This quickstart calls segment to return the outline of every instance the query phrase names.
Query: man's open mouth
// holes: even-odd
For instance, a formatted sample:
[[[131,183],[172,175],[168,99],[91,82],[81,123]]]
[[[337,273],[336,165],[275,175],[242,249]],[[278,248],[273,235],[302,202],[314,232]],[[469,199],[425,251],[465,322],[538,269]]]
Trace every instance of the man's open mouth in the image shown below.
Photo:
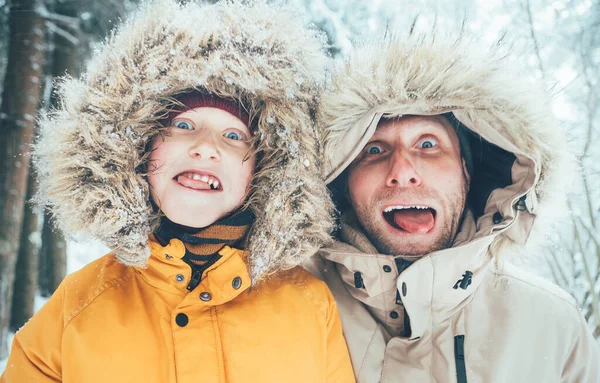
[[[183,186],[191,189],[205,191],[217,191],[222,190],[222,185],[220,180],[215,176],[210,174],[199,172],[193,172],[187,171],[179,174],[173,178],[177,182]]]
[[[398,230],[401,230],[413,234],[425,234],[431,231],[435,227],[436,210],[428,206],[417,205],[407,206],[398,205],[386,207],[382,213],[385,220],[393,227]]]

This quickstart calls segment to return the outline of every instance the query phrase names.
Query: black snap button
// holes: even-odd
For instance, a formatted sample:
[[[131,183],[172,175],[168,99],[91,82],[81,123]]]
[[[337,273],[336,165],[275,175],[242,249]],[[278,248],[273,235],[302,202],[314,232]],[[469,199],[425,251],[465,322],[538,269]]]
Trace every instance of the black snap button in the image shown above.
[[[493,216],[493,222],[494,224],[498,224],[502,222],[503,218],[501,214],[499,212],[495,212]]]
[[[176,281],[180,283],[184,281],[185,279],[184,275],[182,274],[177,274],[176,277]]]
[[[185,327],[188,324],[189,320],[187,315],[183,313],[180,313],[176,315],[175,321],[177,325],[181,327]]]
[[[354,275],[354,279],[355,287],[358,288],[364,288],[364,284],[362,276],[360,272],[355,272]]]
[[[388,265],[384,265],[383,268],[384,272],[388,273],[392,271],[392,268]]]
[[[234,278],[232,282],[232,287],[237,290],[238,289],[240,288],[242,284],[242,280],[241,277],[238,276]]]
[[[200,295],[200,299],[203,301],[207,302],[211,300],[212,298],[211,294],[207,292],[202,292]]]
[[[393,319],[397,319],[399,316],[399,314],[395,311],[391,311],[390,313],[390,317]]]
[[[402,285],[402,295],[405,296],[406,296],[407,292],[407,286],[405,282],[403,282]]]

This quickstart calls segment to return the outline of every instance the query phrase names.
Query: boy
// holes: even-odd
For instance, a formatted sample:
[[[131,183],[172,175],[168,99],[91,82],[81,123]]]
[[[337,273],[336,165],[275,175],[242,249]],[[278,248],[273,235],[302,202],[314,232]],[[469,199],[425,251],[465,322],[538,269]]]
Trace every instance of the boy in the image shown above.
[[[324,284],[295,266],[328,239],[330,202],[318,170],[320,147],[312,118],[325,61],[322,41],[287,9],[267,4],[243,5],[234,1],[214,5],[178,4],[173,1],[150,2],[120,28],[95,55],[82,80],[66,80],[61,84],[62,106],[43,122],[35,155],[40,181],[40,194],[53,211],[64,232],[80,232],[102,239],[114,252],[67,277],[51,299],[16,336],[2,382],[303,382],[350,382],[354,379],[334,300]]]

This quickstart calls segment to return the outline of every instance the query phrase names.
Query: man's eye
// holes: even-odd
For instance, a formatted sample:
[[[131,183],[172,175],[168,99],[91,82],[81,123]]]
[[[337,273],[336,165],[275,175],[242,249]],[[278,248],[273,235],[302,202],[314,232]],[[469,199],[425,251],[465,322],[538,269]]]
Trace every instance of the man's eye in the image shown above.
[[[236,130],[231,129],[224,132],[223,136],[229,139],[243,141],[241,140],[245,140],[245,135],[242,133]]]
[[[437,142],[433,139],[426,139],[422,141],[421,141],[418,146],[423,149],[429,149],[434,147],[437,146]]]
[[[188,130],[192,130],[194,129],[192,125],[189,123],[185,121],[176,121],[173,125],[178,128],[181,129]]]
[[[368,144],[365,148],[365,153],[369,155],[374,155],[379,154],[383,152],[383,150],[380,146],[373,144],[369,145]]]

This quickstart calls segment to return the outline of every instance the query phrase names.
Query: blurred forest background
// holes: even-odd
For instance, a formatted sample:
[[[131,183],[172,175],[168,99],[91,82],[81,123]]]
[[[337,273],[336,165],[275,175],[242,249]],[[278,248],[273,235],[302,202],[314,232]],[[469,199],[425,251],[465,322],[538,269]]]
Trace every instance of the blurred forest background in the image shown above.
[[[383,34],[386,28],[408,30],[416,19],[419,29],[435,28],[442,33],[457,33],[463,28],[482,37],[482,50],[504,35],[516,41],[515,47],[533,79],[541,82],[554,96],[553,108],[581,164],[582,176],[578,184],[564,186],[572,191],[569,219],[557,223],[546,244],[546,251],[531,258],[517,261],[536,273],[550,279],[575,296],[596,338],[600,338],[600,0],[286,0],[305,9],[314,24],[328,35],[331,56],[343,56],[353,42]],[[24,324],[52,293],[65,275],[104,253],[106,249],[100,244],[79,244],[66,240],[52,229],[52,217],[29,202],[35,187],[35,175],[30,170],[29,147],[35,139],[36,119],[40,111],[50,108],[58,101],[53,98],[53,82],[62,75],[79,76],[95,44],[101,42],[110,30],[136,6],[137,1],[99,0],[0,0],[0,373],[9,350],[11,335]]]

